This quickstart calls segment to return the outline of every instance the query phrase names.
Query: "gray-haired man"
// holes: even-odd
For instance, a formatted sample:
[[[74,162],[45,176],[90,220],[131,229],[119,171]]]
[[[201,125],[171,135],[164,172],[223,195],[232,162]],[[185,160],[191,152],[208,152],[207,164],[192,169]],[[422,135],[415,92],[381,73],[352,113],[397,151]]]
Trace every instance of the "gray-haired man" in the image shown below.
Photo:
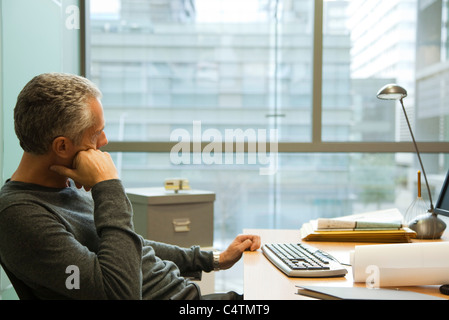
[[[212,252],[201,251],[199,247],[183,248],[144,239],[133,231],[132,210],[110,155],[99,150],[108,143],[104,130],[105,123],[101,101],[101,93],[93,83],[83,77],[57,73],[41,74],[32,79],[19,94],[14,112],[15,129],[24,153],[16,171],[3,187],[0,194],[0,258],[3,265],[31,290],[34,296],[40,299],[204,299],[196,285],[181,276],[182,272],[207,271],[230,268],[238,261],[245,250],[257,250],[260,246],[260,237],[253,235],[239,235],[215,260]],[[67,281],[72,270],[76,270],[78,278],[75,285],[68,285]],[[228,299],[242,297],[232,292],[217,297]]]

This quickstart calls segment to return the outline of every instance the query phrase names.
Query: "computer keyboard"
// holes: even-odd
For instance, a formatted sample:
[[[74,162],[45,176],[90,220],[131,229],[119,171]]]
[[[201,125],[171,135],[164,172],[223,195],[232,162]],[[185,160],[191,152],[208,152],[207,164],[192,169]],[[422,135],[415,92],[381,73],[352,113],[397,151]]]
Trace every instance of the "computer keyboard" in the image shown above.
[[[310,245],[301,243],[283,243],[281,244],[266,244],[262,246],[262,250],[267,259],[288,276],[291,277],[331,277],[344,276],[347,272],[346,268],[344,267],[329,254]]]

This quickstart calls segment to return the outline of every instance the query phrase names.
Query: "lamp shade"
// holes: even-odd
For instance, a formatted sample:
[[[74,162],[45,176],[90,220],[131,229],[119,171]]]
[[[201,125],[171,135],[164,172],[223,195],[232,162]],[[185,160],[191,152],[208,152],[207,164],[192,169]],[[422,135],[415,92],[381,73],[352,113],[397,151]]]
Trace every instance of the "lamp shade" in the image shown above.
[[[395,84],[387,84],[378,91],[377,96],[379,99],[388,100],[398,100],[403,98],[407,96],[407,91],[403,88],[402,87]]]

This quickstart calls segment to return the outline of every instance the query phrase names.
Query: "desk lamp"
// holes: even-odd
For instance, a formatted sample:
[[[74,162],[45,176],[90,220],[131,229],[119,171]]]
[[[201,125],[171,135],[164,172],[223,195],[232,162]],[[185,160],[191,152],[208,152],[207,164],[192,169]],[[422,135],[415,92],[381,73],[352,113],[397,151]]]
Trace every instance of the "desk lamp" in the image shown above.
[[[417,238],[424,239],[436,239],[440,238],[447,225],[442,220],[438,218],[436,212],[435,214],[430,190],[423,164],[420,155],[406,112],[403,102],[403,98],[407,97],[407,91],[403,88],[395,84],[388,84],[380,89],[377,94],[377,98],[385,100],[399,100],[401,104],[404,114],[413,142],[415,148],[425,181],[428,193],[430,203],[430,207],[428,211],[409,222],[409,228],[413,230],[417,233]]]

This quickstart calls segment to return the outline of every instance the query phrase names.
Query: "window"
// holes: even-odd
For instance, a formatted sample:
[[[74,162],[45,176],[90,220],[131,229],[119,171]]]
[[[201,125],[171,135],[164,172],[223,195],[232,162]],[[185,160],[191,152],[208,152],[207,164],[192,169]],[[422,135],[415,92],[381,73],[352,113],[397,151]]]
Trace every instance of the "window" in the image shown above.
[[[398,83],[409,92],[404,101],[422,156],[434,197],[436,197],[449,164],[447,154],[449,133],[447,99],[447,1],[391,0],[378,1],[248,0],[243,1],[219,0],[106,0],[91,0],[88,28],[87,74],[102,89],[110,150],[113,154],[126,187],[161,186],[165,178],[177,176],[188,178],[193,188],[215,191],[215,239],[218,247],[225,244],[244,228],[299,228],[303,223],[321,216],[332,217],[397,206],[404,213],[416,195],[416,172],[419,168],[402,111],[397,103],[376,99],[376,92],[386,83]],[[187,156],[173,151],[180,141],[201,141],[200,149],[190,148]],[[266,157],[255,158],[252,152],[238,153],[240,138],[248,152],[256,141]],[[225,153],[229,141],[235,152]],[[265,169],[274,174],[260,174]]]

